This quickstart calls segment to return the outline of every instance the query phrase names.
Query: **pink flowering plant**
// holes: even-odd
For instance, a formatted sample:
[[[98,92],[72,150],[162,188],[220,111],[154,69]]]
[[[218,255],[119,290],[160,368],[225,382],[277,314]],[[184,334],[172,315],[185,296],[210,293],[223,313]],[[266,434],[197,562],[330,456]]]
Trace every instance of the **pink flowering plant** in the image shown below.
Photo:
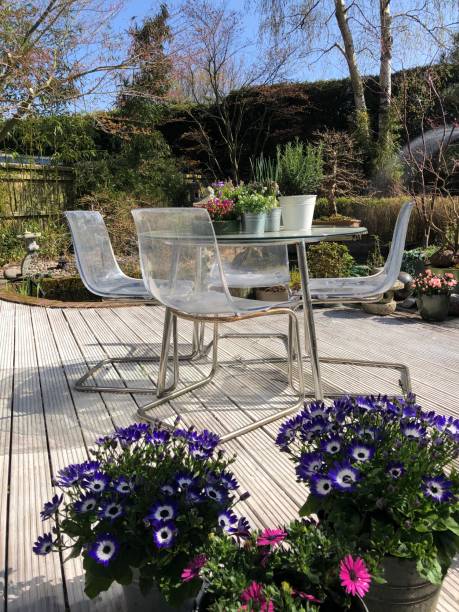
[[[206,584],[206,592],[199,609],[211,612],[239,612],[243,611],[282,612],[317,611],[333,598],[342,599],[347,594],[357,596],[367,593],[371,579],[363,561],[342,555],[339,550],[313,520],[296,520],[286,527],[260,530],[250,532],[247,525],[238,524],[236,528],[219,536],[211,537],[200,560],[199,576]]]
[[[418,572],[424,579],[436,584],[440,584],[459,547],[459,476],[451,464],[459,456],[459,420],[423,410],[414,397],[391,399],[386,396],[354,398],[340,398],[328,406],[321,402],[306,404],[303,410],[281,426],[276,442],[281,449],[289,454],[294,464],[298,480],[306,484],[310,492],[300,514],[318,513],[321,528],[333,539],[346,538],[351,551],[364,559],[378,579],[378,566],[384,555],[415,560]]]
[[[42,520],[51,524],[46,533],[39,537],[33,548],[35,555],[47,555],[54,551],[75,557],[82,556],[85,573],[85,592],[92,599],[116,582],[126,585],[133,581],[133,568],[138,570],[140,587],[145,594],[155,585],[170,602],[177,602],[194,595],[200,588],[195,582],[181,579],[195,550],[204,544],[212,533],[221,533],[224,526],[234,520],[234,507],[238,500],[238,482],[229,468],[235,458],[225,458],[224,451],[217,448],[219,437],[211,432],[175,428],[170,430],[144,423],[137,423],[99,439],[90,460],[68,466],[58,471],[53,484],[61,491],[45,504],[41,516]]]
[[[415,277],[413,281],[413,285],[418,296],[427,295],[427,296],[440,295],[450,295],[453,289],[457,284],[454,275],[451,273],[447,273],[440,275],[433,274],[431,270],[429,269]]]

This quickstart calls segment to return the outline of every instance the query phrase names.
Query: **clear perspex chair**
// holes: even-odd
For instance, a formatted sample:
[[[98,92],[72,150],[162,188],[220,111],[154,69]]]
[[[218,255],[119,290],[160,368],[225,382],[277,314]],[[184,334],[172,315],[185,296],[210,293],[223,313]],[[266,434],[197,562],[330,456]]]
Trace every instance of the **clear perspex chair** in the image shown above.
[[[310,287],[312,303],[332,303],[336,302],[345,303],[377,302],[383,297],[384,293],[391,289],[399,276],[400,272],[409,221],[414,203],[408,202],[402,206],[398,215],[388,256],[383,269],[376,274],[364,277],[338,278],[320,278],[310,279]],[[399,384],[405,396],[412,392],[410,373],[408,367],[404,364],[392,362],[381,362],[365,360],[334,358],[321,358],[320,362],[332,364],[341,364],[370,367],[395,369],[399,372]]]
[[[298,320],[294,312],[284,302],[276,303],[233,297],[229,292],[211,220],[206,209],[171,209],[137,209],[132,211],[138,232],[140,259],[145,285],[152,296],[166,307],[156,400],[138,410],[138,415],[145,420],[156,421],[147,413],[159,405],[200,387],[211,381],[218,369],[218,327],[220,323],[239,321],[262,316],[282,314],[287,315],[292,332],[288,352],[288,382],[294,389],[293,376],[294,353],[297,357],[299,380],[298,400],[293,406],[238,429],[222,437],[223,442],[265,425],[295,411],[303,403],[304,387]],[[177,358],[177,318],[213,325],[212,360],[211,372],[205,378],[179,389],[175,388],[179,380],[179,366]],[[167,363],[172,335],[174,363],[174,377],[172,386],[165,390]]]
[[[101,214],[96,211],[77,211],[65,211],[71,233],[74,249],[76,265],[83,283],[90,292],[103,298],[122,299],[129,299],[143,301],[151,301],[151,296],[142,279],[133,278],[126,275],[120,268],[116,260],[106,225]],[[104,385],[86,384],[87,380],[95,375],[100,369],[118,364],[137,363],[157,363],[160,357],[137,357],[133,356],[122,358],[108,358],[99,362],[88,370],[75,384],[75,389],[79,391],[98,392],[131,393],[145,393],[150,394],[156,390],[156,386],[140,387],[120,387]],[[198,355],[198,329],[196,325],[193,337],[193,346],[191,354],[179,357],[185,359],[191,359]]]

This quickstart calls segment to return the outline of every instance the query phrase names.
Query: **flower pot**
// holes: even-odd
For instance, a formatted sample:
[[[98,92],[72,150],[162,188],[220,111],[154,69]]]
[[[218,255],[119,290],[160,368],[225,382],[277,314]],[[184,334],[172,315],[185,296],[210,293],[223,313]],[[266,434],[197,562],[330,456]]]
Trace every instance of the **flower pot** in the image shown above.
[[[265,230],[267,232],[276,232],[280,230],[281,214],[281,209],[279,207],[271,209],[266,215]]]
[[[384,578],[388,581],[384,584],[372,583],[369,593],[365,596],[365,602],[370,612],[434,612],[436,608],[441,586],[433,584],[420,577],[416,569],[416,561],[409,559],[401,559],[393,557],[388,557],[383,560]]]
[[[256,213],[258,214],[250,213],[243,213],[243,229],[244,233],[255,234],[263,234],[265,230],[266,213]]]
[[[336,220],[330,219],[317,219],[313,221],[313,225],[323,226],[342,227],[349,227],[353,228],[360,227],[362,221],[358,219],[340,219]]]
[[[259,288],[256,289],[256,299],[258,300],[270,302],[282,302],[288,300],[288,294],[287,289],[279,287],[277,291],[270,288],[263,289]]]
[[[217,235],[230,234],[235,234],[240,232],[240,224],[239,220],[221,220],[217,221],[212,222],[215,234]]]
[[[156,612],[193,612],[196,606],[196,602],[195,598],[187,599],[180,607],[173,607],[168,604],[158,589],[154,586],[147,595],[143,595],[139,586],[137,577],[138,573],[134,569],[134,578],[132,584],[122,586],[125,602],[125,608],[127,612],[150,612],[154,610]]]
[[[282,214],[284,228],[288,230],[307,230],[311,228],[316,200],[317,195],[299,195],[295,196],[283,196],[279,198]]]
[[[450,299],[448,295],[422,295],[417,298],[417,305],[419,313],[424,320],[429,321],[443,321],[448,317],[449,303]]]

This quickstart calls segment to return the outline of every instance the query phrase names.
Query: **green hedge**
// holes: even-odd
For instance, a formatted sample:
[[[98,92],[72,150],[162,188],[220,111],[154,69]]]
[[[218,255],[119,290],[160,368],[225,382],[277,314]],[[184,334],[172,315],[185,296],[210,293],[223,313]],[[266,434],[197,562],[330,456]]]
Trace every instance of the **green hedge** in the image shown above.
[[[409,196],[399,196],[401,197],[381,198],[367,197],[337,198],[338,213],[351,217],[359,219],[368,230],[369,235],[378,235],[383,245],[387,245],[391,240],[398,213],[402,204],[410,200]],[[413,210],[407,234],[407,244],[417,246],[423,243],[423,230],[420,217],[416,210]],[[435,221],[440,227],[444,225],[444,216],[443,212],[447,206],[452,206],[451,200],[443,198],[437,201],[437,211],[434,217]],[[315,219],[329,214],[329,208],[325,198],[318,198],[315,210]],[[455,198],[456,206],[459,206],[459,197]]]

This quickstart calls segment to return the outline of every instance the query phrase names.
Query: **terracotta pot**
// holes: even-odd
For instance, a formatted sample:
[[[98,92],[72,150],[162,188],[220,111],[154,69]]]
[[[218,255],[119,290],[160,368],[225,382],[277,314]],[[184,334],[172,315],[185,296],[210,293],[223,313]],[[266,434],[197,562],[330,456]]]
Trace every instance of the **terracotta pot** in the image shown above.
[[[416,299],[419,313],[422,318],[427,321],[438,322],[443,321],[448,317],[449,303],[450,299],[448,295],[434,295],[430,296],[426,295],[421,295]]]
[[[369,593],[365,596],[365,602],[370,612],[435,612],[441,587],[433,584],[420,577],[416,569],[416,561],[409,559],[401,559],[393,557],[388,557],[383,561],[384,577],[388,581],[384,584],[372,583]]]
[[[313,225],[325,226],[338,227],[360,227],[362,221],[358,219],[351,219],[334,221],[317,219],[313,221]]]

